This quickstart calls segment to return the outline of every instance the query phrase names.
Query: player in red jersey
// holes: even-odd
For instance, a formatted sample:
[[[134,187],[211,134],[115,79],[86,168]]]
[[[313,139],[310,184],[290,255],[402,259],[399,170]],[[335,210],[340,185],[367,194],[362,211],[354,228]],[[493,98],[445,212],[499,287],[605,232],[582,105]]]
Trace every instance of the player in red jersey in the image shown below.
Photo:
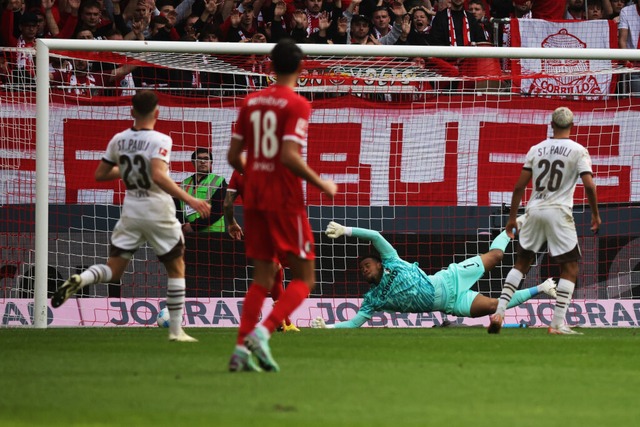
[[[271,51],[272,67],[276,77],[276,84],[246,97],[240,110],[228,153],[228,163],[245,176],[244,202],[246,254],[254,262],[253,282],[245,296],[236,347],[229,363],[229,371],[259,371],[250,354],[255,354],[262,369],[268,371],[279,371],[279,366],[270,354],[269,339],[271,334],[307,297],[315,285],[314,261],[315,257],[313,236],[307,216],[302,184],[302,178],[332,198],[338,188],[333,181],[321,179],[308,165],[301,156],[301,148],[306,145],[308,121],[311,109],[309,102],[293,91],[303,67],[303,51],[290,39],[282,39]],[[285,261],[292,273],[292,279],[272,311],[261,324],[257,326],[262,305],[273,284],[275,258]],[[247,150],[246,160],[242,155]]]
[[[233,205],[238,196],[242,197],[244,190],[244,176],[234,170],[228,185],[223,205],[224,216],[227,227],[228,234],[235,240],[241,240],[243,237],[243,232],[241,227],[237,222],[234,215]],[[280,261],[276,259],[276,270],[274,273],[274,283],[271,289],[271,296],[275,303],[284,291],[283,283],[284,277],[284,270]],[[281,326],[278,327],[278,331],[289,332],[299,332],[300,330],[293,324],[288,316],[286,316]],[[244,335],[237,340],[244,339]]]

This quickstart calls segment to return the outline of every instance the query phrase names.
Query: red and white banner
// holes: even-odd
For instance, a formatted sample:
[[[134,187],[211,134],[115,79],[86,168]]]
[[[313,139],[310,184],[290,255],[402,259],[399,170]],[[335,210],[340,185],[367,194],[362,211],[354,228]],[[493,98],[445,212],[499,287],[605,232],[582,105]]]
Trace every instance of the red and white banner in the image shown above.
[[[58,309],[48,308],[48,325],[72,327],[89,326],[156,326],[157,313],[164,304],[164,300],[153,299],[79,298],[70,300]],[[640,302],[632,300],[582,300],[573,302],[568,309],[567,322],[571,325],[586,327],[640,327]],[[182,324],[187,327],[238,327],[243,298],[212,298],[203,300],[187,300]],[[308,298],[290,317],[298,327],[309,327],[312,319],[321,316],[329,325],[354,318],[361,303],[361,299],[351,298],[332,299],[328,298]],[[525,324],[529,327],[545,327],[549,325],[553,316],[554,305],[548,300],[532,300],[506,312],[505,323],[510,324]],[[439,326],[442,322],[442,313],[380,313],[375,314],[363,327],[390,327],[407,328]],[[0,301],[1,326],[27,326],[33,324],[33,301],[29,299],[6,299]],[[466,326],[486,326],[488,318],[458,318],[449,315],[449,320],[453,323]],[[262,311],[262,319],[272,310],[272,300],[265,301]]]
[[[338,183],[339,191],[334,201],[327,200],[312,185],[307,188],[308,205],[363,206],[487,206],[508,203],[528,149],[550,135],[550,112],[562,104],[574,110],[575,120],[572,137],[588,148],[592,157],[599,200],[603,203],[640,202],[640,145],[636,142],[640,124],[640,100],[634,97],[623,100],[569,101],[565,99],[527,98],[505,100],[489,97],[446,97],[418,109],[412,104],[378,105],[353,97],[314,102],[309,129],[309,143],[305,154],[309,163],[316,171]],[[93,174],[111,135],[131,125],[129,99],[123,99],[120,105],[62,106],[56,103],[50,110],[50,204],[120,204],[124,190],[119,182],[96,183]],[[186,106],[171,98],[163,99],[157,129],[170,135],[174,142],[171,165],[172,177],[178,181],[193,173],[191,154],[196,147],[209,147],[214,153],[213,170],[229,179],[232,173],[225,157],[237,111],[233,106],[198,105],[194,99]],[[0,134],[5,136],[0,152],[0,205],[35,203],[35,109],[25,104],[21,110],[0,119]],[[584,193],[580,185],[576,194],[576,203],[586,203]]]
[[[613,92],[616,80],[611,73],[605,72],[613,68],[612,61],[602,60],[554,59],[524,59],[513,61],[513,91],[536,95],[569,95],[599,97]],[[617,28],[615,22],[608,20],[574,21],[549,21],[537,19],[511,19],[511,47],[546,48],[583,49],[597,48],[612,49],[617,48]]]

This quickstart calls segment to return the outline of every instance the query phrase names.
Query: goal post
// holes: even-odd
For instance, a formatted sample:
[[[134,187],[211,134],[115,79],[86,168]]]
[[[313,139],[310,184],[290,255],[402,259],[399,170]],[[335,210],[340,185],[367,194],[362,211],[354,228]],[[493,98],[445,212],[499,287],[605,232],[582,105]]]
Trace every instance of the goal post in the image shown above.
[[[306,152],[319,164],[327,165],[324,175],[336,178],[349,193],[330,205],[312,189],[307,189],[311,219],[317,232],[331,219],[392,233],[406,257],[429,258],[420,252],[438,245],[439,259],[423,268],[441,268],[449,260],[474,254],[486,246],[486,240],[503,224],[506,187],[513,185],[521,157],[508,151],[509,140],[500,135],[501,126],[515,132],[518,126],[543,136],[549,107],[563,101],[574,102],[588,126],[601,132],[635,133],[634,121],[640,104],[628,95],[528,97],[500,87],[465,87],[464,82],[513,79],[513,75],[488,76],[480,70],[473,76],[450,76],[412,63],[417,58],[464,58],[616,61],[606,70],[589,69],[585,74],[625,75],[636,69],[627,67],[627,61],[640,61],[640,50],[533,48],[341,45],[300,45],[310,63],[332,70],[325,75],[315,74],[306,77],[322,80],[322,84],[299,87],[319,104],[334,102],[318,120],[323,128],[323,144],[359,132],[366,141],[354,152]],[[36,65],[35,224],[33,327],[47,328],[48,299],[47,294],[51,249],[49,224],[51,199],[50,153],[52,84],[48,79],[51,55],[85,58],[97,51],[120,55],[120,62],[198,70],[204,68],[201,55],[225,56],[224,69],[209,61],[206,65],[234,74],[234,56],[268,55],[274,44],[37,39]],[[329,243],[319,236],[317,253],[321,260],[316,297],[345,302],[347,309],[352,310],[352,299],[364,294],[353,265],[353,258],[367,249],[356,241]],[[602,173],[602,181],[625,187],[604,201],[635,209],[639,168],[635,159],[640,153],[630,146],[605,147],[607,137],[582,135],[585,140],[604,139],[593,155]],[[630,245],[613,268],[623,278],[617,282],[599,271],[587,271],[596,282],[582,295],[585,300],[597,300],[607,296],[604,286],[633,287],[637,247]],[[215,134],[227,135],[238,101],[233,101],[224,109],[222,101],[205,96],[176,109],[190,110],[182,119],[205,116],[195,106],[215,108],[225,130]],[[463,242],[462,246],[443,230],[453,225],[449,215],[460,215],[456,223],[467,226],[466,234],[476,234],[475,240]],[[633,212],[616,226],[618,236],[632,229]],[[411,231],[424,229],[435,235],[432,242],[422,243]],[[105,118],[122,118],[122,103],[106,108]],[[475,109],[479,111],[473,118],[479,128],[471,131],[460,124]],[[389,147],[377,153],[375,132],[383,132]],[[386,102],[366,111],[359,108],[359,104],[374,101]],[[510,172],[492,177],[492,165],[502,166]],[[322,314],[328,305],[307,310],[306,317]],[[503,145],[497,152],[487,152],[486,141]],[[431,162],[442,162],[444,168],[426,174]],[[425,136],[439,143],[418,145],[420,138]],[[394,85],[399,79],[410,81],[409,88]],[[340,104],[330,98],[354,94]],[[380,163],[371,157],[372,153],[389,157]],[[596,111],[589,112],[589,99],[600,98],[594,104]],[[412,160],[406,154],[408,145],[417,153]],[[246,75],[267,75],[264,71],[249,70]],[[504,105],[517,106],[499,117]],[[341,274],[341,284],[335,285],[334,272]],[[243,295],[233,289],[229,291],[234,298]],[[362,79],[375,83],[358,86]],[[174,124],[182,120],[172,112]],[[489,291],[495,296],[496,288],[491,284]],[[445,91],[439,86],[444,82],[449,85]],[[476,217],[462,219],[473,211]],[[465,189],[466,181],[475,187]],[[613,209],[619,217],[625,212]],[[459,89],[450,89],[453,81]],[[514,262],[505,256],[505,264]],[[576,197],[584,202],[584,194]],[[361,218],[351,217],[355,211]],[[340,66],[331,68],[332,61]],[[65,102],[75,102],[70,96]]]

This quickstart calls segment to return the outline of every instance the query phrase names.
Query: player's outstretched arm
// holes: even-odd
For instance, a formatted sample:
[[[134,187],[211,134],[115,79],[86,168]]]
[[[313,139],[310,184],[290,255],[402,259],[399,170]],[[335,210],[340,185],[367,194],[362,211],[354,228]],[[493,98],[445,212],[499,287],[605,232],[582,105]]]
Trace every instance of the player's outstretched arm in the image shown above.
[[[340,322],[332,325],[327,325],[323,318],[319,316],[312,320],[311,325],[312,328],[331,329],[356,328],[361,327],[367,320],[367,318],[359,314],[355,314],[357,315],[352,319],[344,322]]]
[[[325,233],[327,236],[333,239],[337,238],[343,235],[356,237],[360,239],[371,241],[375,248],[380,253],[381,258],[398,257],[397,252],[393,247],[378,231],[355,227],[347,227],[333,221],[331,221],[327,226]]]
[[[180,188],[170,177],[168,173],[168,164],[163,160],[155,158],[151,162],[151,178],[161,189],[173,197],[183,201],[186,203],[199,213],[203,218],[207,218],[210,214],[211,207],[207,201],[198,199],[190,195]]]

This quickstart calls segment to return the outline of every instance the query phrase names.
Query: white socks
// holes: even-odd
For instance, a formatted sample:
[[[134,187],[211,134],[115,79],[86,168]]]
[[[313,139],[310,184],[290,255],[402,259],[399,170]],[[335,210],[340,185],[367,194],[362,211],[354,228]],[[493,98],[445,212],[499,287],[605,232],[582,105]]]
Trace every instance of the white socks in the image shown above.
[[[170,317],[170,334],[174,335],[178,335],[182,328],[182,321],[186,290],[186,282],[184,278],[169,278],[168,280],[167,297],[166,304]]]
[[[509,272],[505,280],[501,295],[499,299],[498,306],[496,313],[504,317],[505,311],[514,294],[519,287],[522,280],[524,276],[521,272],[514,268],[512,268]]]
[[[81,287],[94,284],[101,283],[109,283],[112,277],[112,271],[110,267],[106,265],[102,264],[94,265],[91,266],[80,274],[81,282]]]
[[[550,326],[557,329],[565,323],[566,312],[571,301],[573,292],[576,284],[565,279],[560,279],[557,286],[557,295],[553,318]]]

